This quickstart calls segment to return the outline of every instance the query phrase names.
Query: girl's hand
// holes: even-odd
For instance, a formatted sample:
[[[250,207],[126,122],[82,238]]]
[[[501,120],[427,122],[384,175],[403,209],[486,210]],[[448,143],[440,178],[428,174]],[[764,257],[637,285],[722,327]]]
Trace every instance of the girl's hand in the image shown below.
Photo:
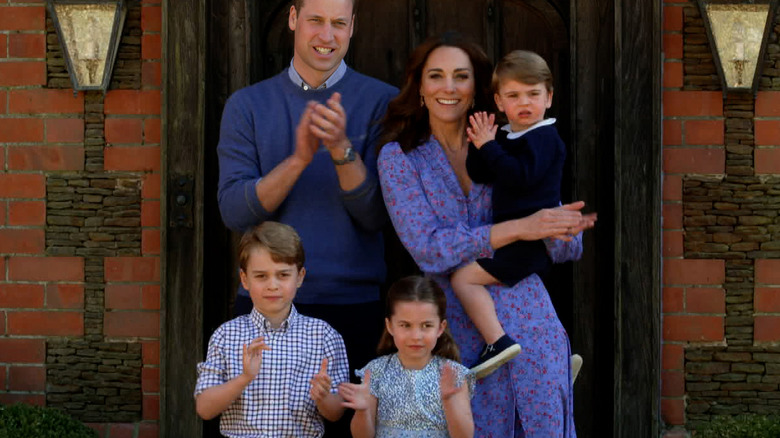
[[[470,142],[471,141],[478,150],[487,142],[495,139],[495,135],[498,128],[495,124],[495,115],[490,113],[489,117],[486,112],[479,112],[471,115],[469,118],[471,127],[467,127],[467,134]]]
[[[259,372],[262,361],[262,350],[270,350],[271,348],[265,344],[262,336],[253,340],[248,344],[243,344],[243,353],[242,358],[243,366],[243,370],[242,374],[251,380],[255,378]]]
[[[310,395],[313,401],[318,402],[322,401],[330,392],[331,384],[332,383],[331,378],[327,375],[328,357],[322,359],[321,365],[318,373],[314,375],[310,382],[311,386],[310,391]]]
[[[365,410],[370,408],[370,400],[372,396],[370,393],[370,370],[367,370],[361,384],[343,383],[339,386],[339,393],[345,401],[342,406],[353,409],[356,411]]]
[[[456,394],[466,389],[466,385],[456,386],[456,371],[450,364],[446,363],[442,365],[440,376],[440,388],[442,401],[446,401]]]

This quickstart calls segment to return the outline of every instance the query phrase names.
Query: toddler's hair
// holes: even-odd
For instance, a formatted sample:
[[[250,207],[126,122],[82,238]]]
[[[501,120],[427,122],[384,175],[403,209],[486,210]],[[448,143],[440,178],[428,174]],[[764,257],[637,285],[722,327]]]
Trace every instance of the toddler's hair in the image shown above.
[[[390,319],[394,313],[395,305],[400,302],[420,302],[434,304],[437,309],[437,314],[441,321],[446,320],[446,297],[440,286],[430,277],[416,275],[402,278],[394,283],[388,291],[386,302],[386,318]],[[459,362],[460,358],[458,348],[447,326],[444,331],[438,339],[432,354]],[[390,334],[385,327],[376,352],[380,355],[395,353],[397,349]]]
[[[273,261],[277,263],[295,264],[299,270],[304,266],[305,256],[303,246],[300,238],[294,228],[288,225],[271,221],[266,221],[244,233],[239,244],[239,262],[241,270],[246,271],[248,261],[251,251],[256,248],[264,248],[269,252]]]
[[[544,83],[549,93],[553,90],[553,77],[550,69],[547,63],[541,56],[534,52],[523,50],[514,50],[503,57],[496,65],[493,75],[492,84],[493,89],[497,94],[501,82],[509,80],[513,80],[525,84],[532,85]]]

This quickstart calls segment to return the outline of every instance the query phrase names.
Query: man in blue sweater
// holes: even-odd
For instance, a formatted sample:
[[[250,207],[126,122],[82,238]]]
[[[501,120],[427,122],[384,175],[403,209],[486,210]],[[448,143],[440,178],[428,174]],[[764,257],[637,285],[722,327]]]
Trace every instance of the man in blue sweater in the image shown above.
[[[300,235],[306,252],[307,280],[297,294],[295,304],[300,313],[325,320],[344,337],[351,369],[360,368],[373,358],[383,321],[380,291],[385,275],[382,229],[387,219],[377,178],[375,145],[379,132],[379,123],[389,100],[397,94],[396,88],[352,70],[344,62],[354,24],[354,0],[295,0],[289,14],[289,28],[294,31],[294,55],[290,67],[273,77],[238,91],[231,96],[224,109],[218,146],[219,168],[218,203],[224,223],[232,230],[242,232],[263,221],[272,220],[292,225]],[[236,314],[248,313],[252,308],[247,292],[240,289],[235,308]]]

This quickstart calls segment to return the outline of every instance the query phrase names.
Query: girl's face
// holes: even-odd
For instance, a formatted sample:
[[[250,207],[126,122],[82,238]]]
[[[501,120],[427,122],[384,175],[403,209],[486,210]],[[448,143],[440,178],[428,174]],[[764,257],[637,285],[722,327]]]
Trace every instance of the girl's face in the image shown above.
[[[439,337],[443,333],[447,322],[439,318],[436,305],[428,302],[412,301],[414,302],[399,302],[395,303],[392,316],[386,319],[386,327],[389,333],[393,338],[399,357],[403,366],[408,369],[423,369],[431,359],[433,350]]]
[[[465,122],[467,113],[474,100],[475,92],[475,84],[473,66],[467,53],[461,49],[454,47],[443,46],[435,49],[429,54],[422,71],[420,93],[429,112],[429,118],[431,125],[442,123]]]

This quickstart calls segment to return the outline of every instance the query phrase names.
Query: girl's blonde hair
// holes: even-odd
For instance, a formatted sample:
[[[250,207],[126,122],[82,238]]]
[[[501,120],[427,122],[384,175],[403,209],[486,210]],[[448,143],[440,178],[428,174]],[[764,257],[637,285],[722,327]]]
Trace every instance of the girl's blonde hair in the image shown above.
[[[400,302],[420,302],[433,304],[437,309],[437,314],[441,321],[446,321],[446,297],[443,291],[432,278],[416,275],[402,278],[394,283],[390,288],[387,294],[386,305],[386,318],[390,319],[394,313],[395,305]],[[432,354],[459,362],[460,360],[458,348],[447,326],[438,339]],[[392,337],[385,326],[377,348],[377,354],[382,355],[391,354],[398,351]]]

